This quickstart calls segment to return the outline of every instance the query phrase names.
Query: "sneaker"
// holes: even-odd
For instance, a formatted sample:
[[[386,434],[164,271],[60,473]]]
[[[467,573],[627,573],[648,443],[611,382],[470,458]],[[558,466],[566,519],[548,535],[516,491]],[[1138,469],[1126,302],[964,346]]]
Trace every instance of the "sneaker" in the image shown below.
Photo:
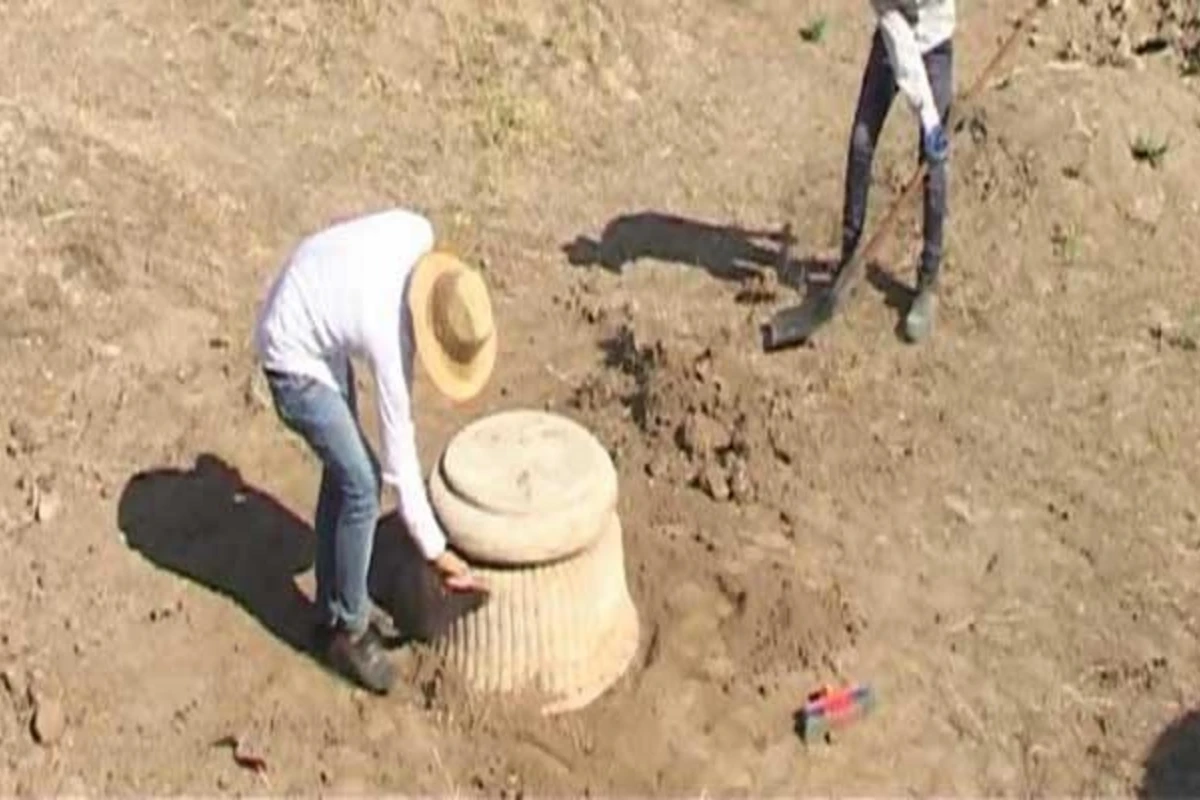
[[[931,333],[933,328],[936,308],[936,294],[933,286],[920,286],[905,317],[904,328],[906,336],[911,342],[919,342],[925,339]]]
[[[383,695],[391,690],[395,679],[394,670],[381,641],[373,626],[369,626],[365,632],[356,636],[344,630],[318,629],[316,640],[325,658],[330,665],[371,692]]]

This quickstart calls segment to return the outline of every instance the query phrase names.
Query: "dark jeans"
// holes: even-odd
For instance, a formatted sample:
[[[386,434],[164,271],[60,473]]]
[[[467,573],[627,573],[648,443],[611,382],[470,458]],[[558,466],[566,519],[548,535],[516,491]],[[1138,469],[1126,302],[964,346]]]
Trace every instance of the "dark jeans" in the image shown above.
[[[843,224],[842,259],[847,261],[858,246],[865,220],[874,154],[881,130],[897,94],[898,89],[881,32],[877,28],[863,77],[851,135],[846,172]],[[941,266],[947,202],[948,169],[946,163],[927,169],[924,185],[924,241],[919,270],[920,279],[924,282],[935,283]],[[937,109],[943,121],[948,113],[953,94],[953,40],[948,40],[923,56]],[[920,134],[918,140],[919,159],[925,158]]]
[[[307,442],[324,466],[315,516],[317,607],[323,623],[357,633],[366,630],[369,620],[368,574],[378,516],[380,488],[379,465],[359,426],[352,367],[346,362],[341,393],[309,377],[266,371],[276,411],[284,424]]]

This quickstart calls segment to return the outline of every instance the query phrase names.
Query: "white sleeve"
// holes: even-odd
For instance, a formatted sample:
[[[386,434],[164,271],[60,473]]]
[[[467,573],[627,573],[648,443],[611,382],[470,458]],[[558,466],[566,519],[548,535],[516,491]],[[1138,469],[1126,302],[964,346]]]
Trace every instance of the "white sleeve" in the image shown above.
[[[373,351],[372,364],[378,403],[380,435],[382,446],[381,472],[383,480],[396,489],[400,514],[419,549],[427,559],[437,558],[446,548],[446,538],[430,505],[416,444],[416,433],[400,344],[400,329],[398,324],[388,339],[395,343],[391,346],[381,346]]]
[[[928,132],[942,122],[935,102],[921,52],[911,26],[900,10],[888,3],[874,2],[879,18],[879,24],[899,90],[904,94],[913,110],[919,115],[923,129]]]
[[[412,413],[410,391],[401,338],[406,335],[402,323],[403,298],[397,298],[368,323],[369,356],[375,381],[382,455],[381,462],[381,479],[396,489],[401,517],[422,554],[429,559],[435,558],[447,548],[446,538],[430,505],[416,445],[416,430]],[[414,261],[433,247],[433,230],[427,219],[409,212],[394,215],[402,227],[399,237],[389,237],[397,259]]]
[[[404,365],[400,342],[400,329],[397,325],[390,338],[394,345],[384,345],[372,350],[371,362],[379,411],[379,437],[383,452],[380,464],[383,480],[396,489],[400,515],[422,554],[428,559],[437,558],[446,548],[445,536],[430,505],[420,461],[416,452],[416,429],[407,381],[404,377]]]

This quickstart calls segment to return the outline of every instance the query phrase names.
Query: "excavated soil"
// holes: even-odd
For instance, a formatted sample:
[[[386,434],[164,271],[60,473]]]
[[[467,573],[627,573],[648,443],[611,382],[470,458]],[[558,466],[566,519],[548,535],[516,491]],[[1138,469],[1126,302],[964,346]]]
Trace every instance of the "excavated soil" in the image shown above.
[[[758,326],[825,279],[836,248],[847,132],[871,27],[868,9],[825,3],[414,2],[98,2],[71,7],[28,1],[0,5],[0,385],[4,385],[0,513],[0,794],[378,792],[490,796],[636,794],[1186,794],[1200,784],[1196,747],[1200,443],[1196,423],[1200,328],[1200,105],[1196,2],[1051,2],[955,132],[945,278],[934,339],[916,348],[897,337],[921,233],[918,208],[908,207],[849,305],[808,347],[764,355]],[[342,215],[397,203],[428,213],[442,240],[485,268],[503,335],[495,380],[477,402],[451,408],[417,376],[419,447],[427,468],[454,432],[479,415],[513,407],[549,408],[583,422],[618,464],[628,576],[644,632],[634,666],[585,711],[544,720],[523,704],[470,696],[419,642],[393,642],[402,685],[385,700],[356,691],[305,654],[312,584],[315,461],[276,420],[248,348],[257,301],[295,238]],[[817,743],[800,740],[793,715],[814,688],[839,682],[869,682],[880,699],[874,715]],[[985,0],[962,8],[955,83],[968,86],[1023,8]],[[872,224],[913,169],[913,118],[898,103],[878,149]],[[392,514],[380,524],[371,584],[384,626],[410,547]],[[376,436],[369,385],[360,372],[365,429]]]

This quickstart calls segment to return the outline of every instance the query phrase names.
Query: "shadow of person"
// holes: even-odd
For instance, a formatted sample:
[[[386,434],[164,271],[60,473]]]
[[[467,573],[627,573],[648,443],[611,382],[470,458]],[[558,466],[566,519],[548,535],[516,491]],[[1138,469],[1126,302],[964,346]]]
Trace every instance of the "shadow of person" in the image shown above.
[[[153,563],[196,582],[237,602],[276,637],[303,652],[310,647],[313,616],[312,604],[297,587],[293,577],[309,568],[314,558],[314,537],[311,528],[270,496],[244,483],[238,471],[217,456],[202,454],[190,470],[159,469],[138,473],[127,482],[118,504],[118,524],[130,547]]]
[[[581,235],[561,248],[569,263],[577,268],[598,266],[618,274],[623,273],[625,266],[642,258],[649,258],[703,269],[716,278],[729,281],[744,282],[761,276],[764,270],[775,270],[782,282],[798,286],[803,285],[811,273],[829,272],[830,262],[819,259],[791,260],[786,250],[795,241],[788,227],[778,231],[748,229],[735,226],[719,225],[653,211],[643,211],[616,217],[605,226],[598,241]]]
[[[1200,797],[1200,711],[1193,710],[1174,721],[1159,735],[1144,762],[1144,774],[1137,793],[1139,798],[1151,799],[1166,798],[1191,798]]]
[[[915,293],[912,289],[901,282],[893,275],[874,262],[867,265],[867,279],[871,286],[883,296],[885,304],[896,313],[897,320],[894,331],[898,338],[904,339],[904,321]]]

